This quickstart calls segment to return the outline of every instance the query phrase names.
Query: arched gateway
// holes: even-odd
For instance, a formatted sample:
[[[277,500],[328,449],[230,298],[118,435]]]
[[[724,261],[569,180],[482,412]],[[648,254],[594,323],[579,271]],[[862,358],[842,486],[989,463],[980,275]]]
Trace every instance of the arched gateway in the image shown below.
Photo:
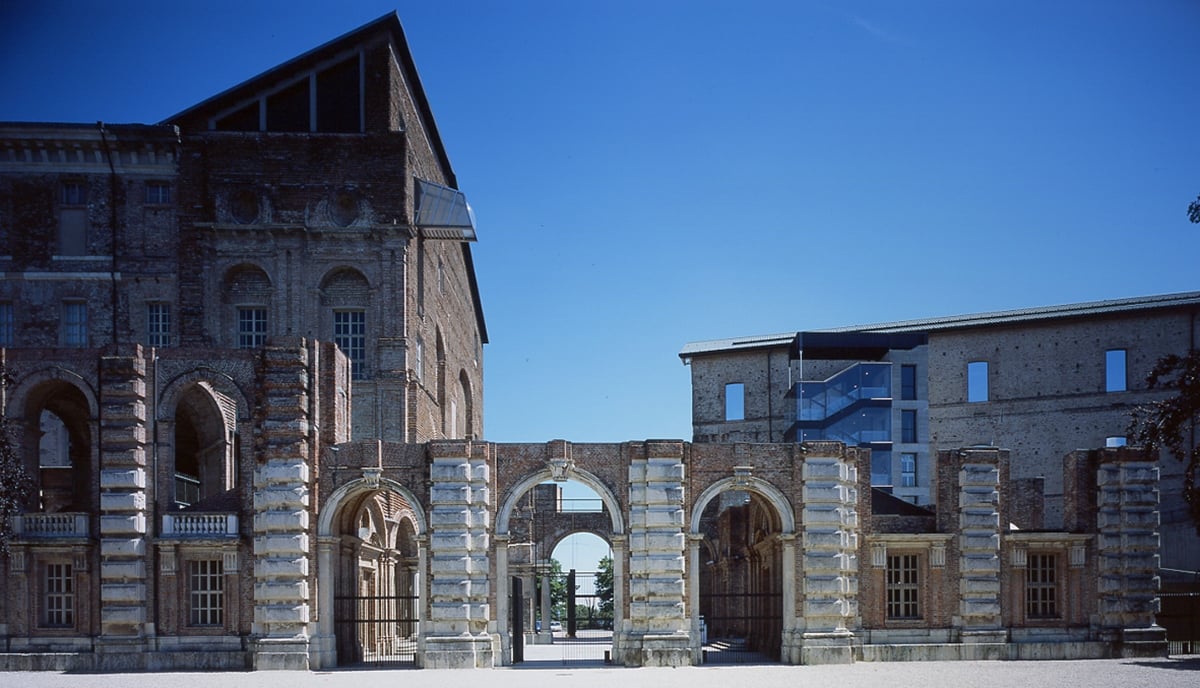
[[[706,578],[705,566],[718,563],[741,577],[725,582],[745,598],[737,604],[739,620],[721,630],[742,637],[758,652],[784,662],[849,661],[857,584],[858,450],[833,443],[802,445],[695,445],[673,440],[612,444],[497,444],[467,441],[439,441],[404,448],[385,445],[325,473],[319,533],[319,665],[330,665],[366,657],[364,637],[338,630],[337,600],[354,580],[361,590],[367,574],[378,570],[379,557],[412,558],[390,535],[406,518],[411,522],[417,574],[410,578],[419,609],[419,643],[415,660],[424,667],[497,666],[513,661],[509,587],[521,543],[513,538],[522,496],[543,481],[575,480],[593,489],[602,502],[613,552],[614,596],[613,663],[629,666],[680,666],[704,661],[702,615],[714,616],[713,578]],[[721,508],[716,516],[704,516],[707,508],[746,499],[748,520],[735,508]],[[410,486],[427,483],[428,503],[421,507],[421,493]],[[389,498],[405,516],[386,513]]]

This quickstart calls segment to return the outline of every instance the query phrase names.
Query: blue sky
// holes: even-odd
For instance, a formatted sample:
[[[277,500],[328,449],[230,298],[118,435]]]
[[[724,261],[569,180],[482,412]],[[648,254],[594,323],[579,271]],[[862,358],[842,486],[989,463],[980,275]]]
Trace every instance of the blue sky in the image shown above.
[[[155,122],[393,10],[398,11],[460,183],[477,213],[480,239],[474,250],[491,341],[485,351],[485,437],[495,441],[618,441],[656,437],[690,438],[690,383],[676,353],[688,341],[1142,295],[1196,290],[1200,227],[1186,223],[1186,205],[1200,193],[1200,91],[1194,82],[1200,62],[1200,4],[1192,0],[788,2],[624,1],[302,2],[0,1],[0,120]]]

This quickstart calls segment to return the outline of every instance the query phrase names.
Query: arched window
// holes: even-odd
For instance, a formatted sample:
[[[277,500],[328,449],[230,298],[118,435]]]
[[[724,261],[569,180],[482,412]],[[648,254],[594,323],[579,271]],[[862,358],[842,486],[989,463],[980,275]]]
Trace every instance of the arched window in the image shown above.
[[[270,333],[270,318],[272,294],[271,280],[261,268],[251,265],[242,265],[231,269],[227,274],[223,283],[222,297],[227,313],[226,332],[230,333],[231,344],[239,348],[259,348],[264,346]]]
[[[357,270],[343,268],[328,273],[321,284],[322,307],[328,312],[332,339],[352,363],[352,378],[365,380],[369,375],[367,356],[368,315],[370,303],[370,287],[366,278]]]

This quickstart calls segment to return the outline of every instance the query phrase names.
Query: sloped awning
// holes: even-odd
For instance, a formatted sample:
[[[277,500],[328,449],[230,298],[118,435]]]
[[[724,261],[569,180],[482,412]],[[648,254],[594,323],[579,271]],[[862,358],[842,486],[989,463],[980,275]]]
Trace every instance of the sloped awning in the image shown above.
[[[433,239],[448,239],[464,241],[477,241],[474,215],[463,193],[455,189],[416,178],[416,213],[415,224],[423,237]]]

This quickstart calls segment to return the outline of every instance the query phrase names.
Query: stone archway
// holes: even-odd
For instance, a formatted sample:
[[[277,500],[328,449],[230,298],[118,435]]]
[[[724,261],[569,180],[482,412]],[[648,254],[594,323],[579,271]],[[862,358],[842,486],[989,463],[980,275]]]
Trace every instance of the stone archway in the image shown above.
[[[688,530],[689,551],[688,590],[695,664],[702,661],[728,663],[768,660],[780,661],[795,627],[795,551],[796,519],[788,499],[775,485],[748,474],[722,479],[708,486],[695,500]]]
[[[410,491],[396,481],[380,477],[378,471],[366,470],[363,477],[344,484],[333,492],[322,509],[318,522],[318,622],[313,644],[317,668],[359,663],[399,665],[420,663],[420,630],[424,618],[427,520],[422,505]]]
[[[512,611],[508,594],[510,572],[534,565],[523,551],[515,551],[510,569],[510,547],[518,548],[523,544],[512,541],[516,531],[514,517],[522,498],[543,483],[573,480],[585,485],[598,496],[603,505],[603,516],[588,525],[585,531],[594,533],[608,541],[613,551],[613,580],[622,580],[624,573],[624,520],[619,503],[609,489],[597,476],[568,462],[558,465],[554,464],[530,474],[512,486],[497,513],[495,545],[496,579],[501,584],[496,593],[496,616],[501,645],[501,664],[511,664],[513,637],[509,620]],[[613,585],[613,627],[619,629],[623,607],[623,593],[620,585]],[[543,603],[542,627],[548,631],[550,622],[548,605]],[[565,537],[564,533],[554,533],[549,536],[553,541]],[[606,520],[608,526],[602,529],[600,522]],[[614,633],[614,651],[618,641]]]

